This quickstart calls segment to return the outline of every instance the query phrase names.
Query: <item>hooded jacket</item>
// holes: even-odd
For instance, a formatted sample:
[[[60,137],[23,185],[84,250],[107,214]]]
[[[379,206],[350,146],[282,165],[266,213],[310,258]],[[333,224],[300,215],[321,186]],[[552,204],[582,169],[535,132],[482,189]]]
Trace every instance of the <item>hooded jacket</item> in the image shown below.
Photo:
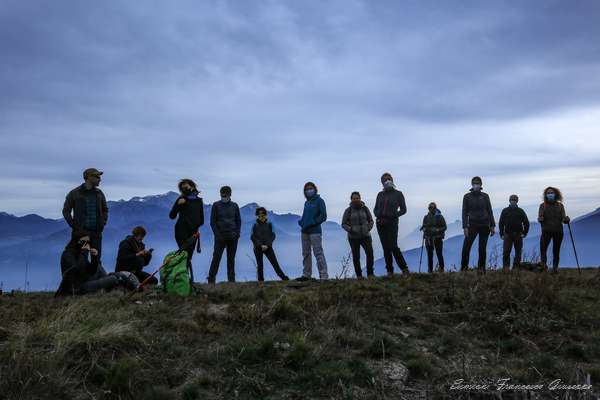
[[[427,238],[434,239],[441,238],[445,238],[445,233],[447,229],[447,225],[444,217],[439,209],[435,209],[435,213],[427,213],[424,218],[421,230],[423,231],[423,235]]]
[[[462,214],[462,221],[463,229],[473,227],[488,227],[490,228],[495,227],[495,222],[492,208],[489,196],[488,194],[481,191],[474,191],[472,188],[469,193],[465,194],[463,199]]]
[[[342,220],[342,228],[348,232],[348,239],[361,239],[366,237],[370,237],[370,231],[372,230],[374,223],[371,213],[365,203],[361,201],[361,206],[357,208],[351,204],[344,212]]]
[[[90,257],[89,252],[83,252],[76,246],[70,244],[66,247],[61,256],[61,266],[62,280],[55,296],[78,294],[82,285],[90,279],[97,271],[98,266],[97,257]],[[91,263],[87,258],[91,258]]]
[[[325,222],[327,218],[326,207],[324,200],[320,196],[318,193],[305,201],[302,217],[298,222],[303,234],[321,234],[322,232],[321,224]]]

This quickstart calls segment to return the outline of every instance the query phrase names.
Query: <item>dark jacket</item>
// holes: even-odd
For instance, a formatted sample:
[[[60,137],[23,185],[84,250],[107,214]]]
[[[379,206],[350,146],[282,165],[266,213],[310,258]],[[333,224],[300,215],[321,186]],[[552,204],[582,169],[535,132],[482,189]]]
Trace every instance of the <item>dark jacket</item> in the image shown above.
[[[305,202],[302,216],[298,223],[301,228],[302,233],[309,234],[321,234],[322,232],[321,224],[325,222],[327,218],[326,206],[324,201],[317,193],[311,198],[306,200]]]
[[[82,184],[68,193],[65,200],[62,213],[65,220],[70,227],[74,230],[84,228],[85,221],[87,212],[86,207],[86,194],[89,193],[88,189]],[[97,188],[92,189],[96,196],[96,210],[97,232],[99,233],[103,231],[108,219],[108,209],[106,199],[102,191]]]
[[[499,221],[499,233],[502,237],[505,233],[510,234],[522,234],[527,237],[530,226],[529,220],[524,210],[519,207],[506,207],[502,212]]]
[[[143,256],[136,256],[137,253],[145,249],[145,244],[137,241],[133,235],[128,235],[119,245],[115,271],[128,271],[134,273],[140,272],[146,266],[150,263],[152,256],[150,252]]]
[[[268,221],[264,222],[261,222],[257,220],[253,226],[252,230],[251,239],[256,249],[263,245],[271,247],[276,237],[273,227],[272,223]]]
[[[378,193],[374,209],[374,214],[379,225],[389,222],[393,222],[397,223],[400,216],[406,214],[407,210],[405,199],[402,192],[395,189],[383,190]]]
[[[361,239],[370,236],[370,231],[372,230],[374,223],[371,213],[363,201],[360,208],[353,207],[352,204],[345,210],[342,220],[342,228],[348,232],[348,239]]]
[[[241,219],[239,207],[235,202],[230,201],[226,203],[222,201],[218,201],[213,203],[211,211],[211,226],[216,240],[228,240],[237,239],[240,237],[241,227]]]
[[[82,285],[95,275],[98,267],[97,257],[92,257],[74,248],[67,247],[63,252],[61,258],[61,266],[62,280],[56,295],[64,295],[79,294],[81,285]],[[88,261],[88,257],[92,259],[92,262]]]
[[[175,237],[178,244],[182,243],[191,237],[204,223],[204,206],[202,198],[196,193],[186,196],[180,196],[175,202],[169,214],[170,220],[179,217],[175,225]],[[177,203],[181,198],[185,198],[186,202],[182,205],[178,205]]]
[[[447,225],[445,220],[440,210],[436,209],[434,214],[430,213],[424,216],[422,227],[421,229],[423,232],[424,237],[431,239],[444,238],[447,229]]]
[[[564,206],[562,202],[558,202],[550,203],[545,202],[540,205],[539,209],[539,213],[538,220],[541,225],[542,231],[551,232],[563,232],[563,228],[562,224],[566,222],[566,214]]]
[[[480,191],[474,191],[472,190],[463,197],[462,218],[462,222],[463,228],[476,227],[495,227],[495,221],[489,195]]]

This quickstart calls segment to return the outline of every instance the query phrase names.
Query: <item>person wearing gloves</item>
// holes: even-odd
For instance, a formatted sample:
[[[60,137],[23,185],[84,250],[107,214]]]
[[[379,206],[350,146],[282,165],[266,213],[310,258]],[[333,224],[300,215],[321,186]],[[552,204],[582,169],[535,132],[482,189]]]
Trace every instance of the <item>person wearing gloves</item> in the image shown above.
[[[345,210],[342,220],[342,227],[348,234],[348,239],[351,249],[353,263],[357,279],[363,279],[360,256],[360,247],[364,249],[366,256],[366,265],[367,277],[372,278],[374,275],[374,257],[371,233],[374,223],[371,213],[362,200],[359,192],[353,192],[351,195],[351,201],[349,207]]]
[[[406,203],[403,193],[395,188],[394,182],[390,173],[384,173],[381,177],[381,182],[383,186],[383,190],[378,193],[375,206],[373,211],[376,218],[377,231],[383,248],[386,270],[389,277],[393,276],[393,259],[405,275],[409,273],[408,266],[398,245],[398,239],[399,217],[405,215],[407,211]]]
[[[570,224],[570,219],[566,214],[565,208],[562,202],[563,196],[560,190],[554,187],[547,187],[543,193],[543,201],[539,206],[538,221],[541,225],[542,231],[540,242],[541,263],[545,271],[547,268],[547,251],[551,241],[553,245],[553,273],[557,273],[559,265],[561,244],[564,237],[563,224]]]
[[[303,275],[296,280],[303,281],[311,279],[312,275],[312,256],[311,251],[314,253],[317,263],[320,279],[324,280],[328,279],[328,275],[327,264],[322,244],[322,231],[321,224],[325,222],[327,218],[326,207],[325,203],[318,193],[317,186],[312,182],[307,182],[304,186],[303,192],[306,200],[305,202],[302,216],[298,223],[301,229],[302,250],[303,262]]]
[[[433,274],[433,263],[434,249],[437,256],[439,267],[439,272],[444,272],[445,267],[443,253],[443,242],[447,228],[446,222],[441,212],[437,207],[436,203],[433,202],[428,205],[428,213],[425,215],[421,229],[422,231],[428,258],[428,272]]]
[[[499,232],[500,236],[503,241],[503,270],[506,272],[510,271],[510,257],[513,246],[515,250],[515,255],[513,263],[513,269],[519,267],[522,257],[523,241],[529,232],[530,224],[529,220],[524,210],[518,206],[519,196],[512,194],[509,199],[509,206],[502,211],[499,221]]]
[[[472,187],[469,193],[465,194],[463,199],[462,214],[462,224],[465,238],[463,244],[461,262],[461,271],[466,271],[468,268],[470,253],[474,241],[478,238],[478,250],[479,254],[478,265],[478,272],[485,273],[486,269],[487,251],[487,245],[489,237],[495,235],[495,221],[489,195],[482,191],[482,179],[477,176],[471,180]]]
[[[259,282],[264,282],[264,267],[263,254],[268,259],[279,278],[285,281],[289,280],[289,279],[282,270],[279,264],[274,251],[273,246],[276,236],[272,223],[268,221],[267,210],[263,207],[258,207],[255,212],[257,217],[257,219],[252,228],[251,240],[254,246],[254,253],[257,265],[257,278]]]

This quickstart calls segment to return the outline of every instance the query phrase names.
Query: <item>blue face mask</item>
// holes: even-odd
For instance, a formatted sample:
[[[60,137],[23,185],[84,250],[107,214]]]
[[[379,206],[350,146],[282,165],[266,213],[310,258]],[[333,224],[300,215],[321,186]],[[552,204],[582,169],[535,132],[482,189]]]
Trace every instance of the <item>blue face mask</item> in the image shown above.
[[[315,189],[306,189],[304,192],[306,197],[309,198],[313,197],[316,193]]]
[[[510,201],[509,204],[510,207],[516,208],[518,204],[518,202],[516,201]]]
[[[555,201],[556,197],[555,193],[547,193],[546,195],[546,199],[549,201]]]

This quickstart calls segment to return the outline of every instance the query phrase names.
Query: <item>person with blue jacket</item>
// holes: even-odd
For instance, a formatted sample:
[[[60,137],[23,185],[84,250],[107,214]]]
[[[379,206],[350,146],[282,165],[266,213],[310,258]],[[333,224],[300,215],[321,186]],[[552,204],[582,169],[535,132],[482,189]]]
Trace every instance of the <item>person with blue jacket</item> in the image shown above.
[[[311,249],[314,254],[317,261],[317,266],[321,280],[328,279],[327,264],[322,245],[322,233],[321,224],[325,222],[327,218],[326,207],[324,200],[318,195],[316,185],[312,182],[307,182],[304,186],[304,194],[306,199],[302,216],[298,223],[301,228],[303,267],[303,276],[297,279],[302,281],[311,279],[312,273],[312,258]]]

